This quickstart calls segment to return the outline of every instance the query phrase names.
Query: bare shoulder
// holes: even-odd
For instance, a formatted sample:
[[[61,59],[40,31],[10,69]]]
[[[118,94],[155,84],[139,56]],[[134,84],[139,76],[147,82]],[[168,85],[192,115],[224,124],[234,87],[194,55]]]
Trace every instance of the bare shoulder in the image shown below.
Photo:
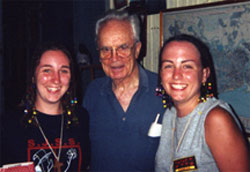
[[[221,107],[217,106],[218,107],[213,108],[208,114],[205,121],[205,132],[207,143],[209,144],[215,139],[222,138],[227,140],[232,140],[237,138],[242,135],[241,131],[239,127],[236,123],[234,119],[230,113],[226,110]]]
[[[222,108],[218,106],[209,112],[205,121],[205,138],[207,143],[220,170],[221,171],[249,171],[249,157],[247,145],[245,141],[241,131],[236,123],[234,119],[229,112]]]
[[[208,114],[205,121],[205,126],[209,128],[210,129],[219,127],[220,128],[225,128],[229,127],[238,128],[234,119],[230,113],[226,110],[221,107],[217,106],[218,107],[213,108]]]

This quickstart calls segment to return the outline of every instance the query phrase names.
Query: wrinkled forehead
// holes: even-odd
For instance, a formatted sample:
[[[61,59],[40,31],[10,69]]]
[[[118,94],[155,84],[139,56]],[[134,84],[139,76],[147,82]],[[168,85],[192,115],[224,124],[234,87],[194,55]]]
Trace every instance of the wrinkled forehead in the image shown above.
[[[129,21],[125,20],[114,20],[116,19],[105,22],[103,25],[102,24],[99,30],[98,39],[98,45],[104,40],[117,38],[124,39],[129,39],[133,41],[134,40],[132,27]]]

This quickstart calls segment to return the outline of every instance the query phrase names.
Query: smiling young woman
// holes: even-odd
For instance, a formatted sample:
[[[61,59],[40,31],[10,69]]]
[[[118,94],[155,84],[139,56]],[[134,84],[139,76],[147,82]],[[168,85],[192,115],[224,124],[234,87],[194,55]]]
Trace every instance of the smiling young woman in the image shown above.
[[[34,80],[36,84],[37,89],[37,93],[35,105],[37,110],[42,110],[44,105],[44,111],[48,111],[46,106],[52,105],[53,106],[54,113],[59,113],[62,111],[62,107],[60,107],[60,101],[63,95],[65,94],[69,87],[70,83],[71,76],[70,63],[68,58],[62,51],[58,50],[51,50],[44,52],[40,60],[40,64],[37,67],[35,73]]]
[[[58,171],[82,171],[88,169],[89,157],[88,115],[86,110],[77,105],[75,79],[74,81],[73,61],[70,54],[67,49],[60,45],[54,44],[47,44],[37,48],[33,57],[31,72],[29,78],[29,82],[26,94],[21,104],[20,112],[10,112],[6,117],[4,129],[3,156],[3,163],[13,163],[29,161],[33,161],[36,171],[49,171],[53,170]]]
[[[156,156],[156,166],[155,171],[187,171],[191,170],[208,171],[249,171],[249,152],[246,140],[243,136],[241,126],[235,115],[229,105],[225,102],[216,98],[216,92],[213,92],[212,85],[215,77],[213,74],[212,58],[205,44],[198,39],[192,36],[183,34],[172,37],[167,40],[162,48],[160,58],[160,74],[162,86],[170,98],[169,106],[164,114],[162,126],[162,132],[160,142]]]

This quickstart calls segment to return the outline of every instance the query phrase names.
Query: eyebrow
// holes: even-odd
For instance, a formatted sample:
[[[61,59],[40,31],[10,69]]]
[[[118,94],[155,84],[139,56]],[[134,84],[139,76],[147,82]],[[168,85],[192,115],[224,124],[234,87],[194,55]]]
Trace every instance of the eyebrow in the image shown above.
[[[115,48],[117,48],[120,47],[124,45],[129,45],[129,43],[124,43],[119,45]],[[112,48],[114,46],[102,46],[99,48]]]
[[[163,63],[165,62],[174,63],[170,60],[163,60],[161,62]]]
[[[63,65],[61,68],[66,68],[70,69],[70,66]]]
[[[52,69],[52,65],[44,64],[46,65],[43,65],[39,68],[47,67],[51,67]],[[62,68],[66,68],[70,69],[70,66],[64,65],[60,67]]]
[[[196,62],[193,60],[185,60],[181,61],[181,63],[192,62]],[[164,60],[160,61],[163,63],[166,62],[173,63],[173,61],[169,60]]]

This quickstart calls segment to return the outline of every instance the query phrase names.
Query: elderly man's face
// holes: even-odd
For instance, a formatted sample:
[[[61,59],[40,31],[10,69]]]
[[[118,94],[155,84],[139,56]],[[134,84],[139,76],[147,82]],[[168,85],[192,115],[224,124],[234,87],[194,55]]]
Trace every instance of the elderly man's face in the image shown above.
[[[100,60],[102,64],[103,69],[106,75],[110,77],[114,81],[121,81],[126,79],[133,75],[134,70],[137,62],[136,61],[140,52],[141,44],[140,42],[135,43],[133,37],[133,33],[132,28],[130,23],[125,21],[111,20],[104,25],[100,30],[99,34],[98,45],[100,52]]]

